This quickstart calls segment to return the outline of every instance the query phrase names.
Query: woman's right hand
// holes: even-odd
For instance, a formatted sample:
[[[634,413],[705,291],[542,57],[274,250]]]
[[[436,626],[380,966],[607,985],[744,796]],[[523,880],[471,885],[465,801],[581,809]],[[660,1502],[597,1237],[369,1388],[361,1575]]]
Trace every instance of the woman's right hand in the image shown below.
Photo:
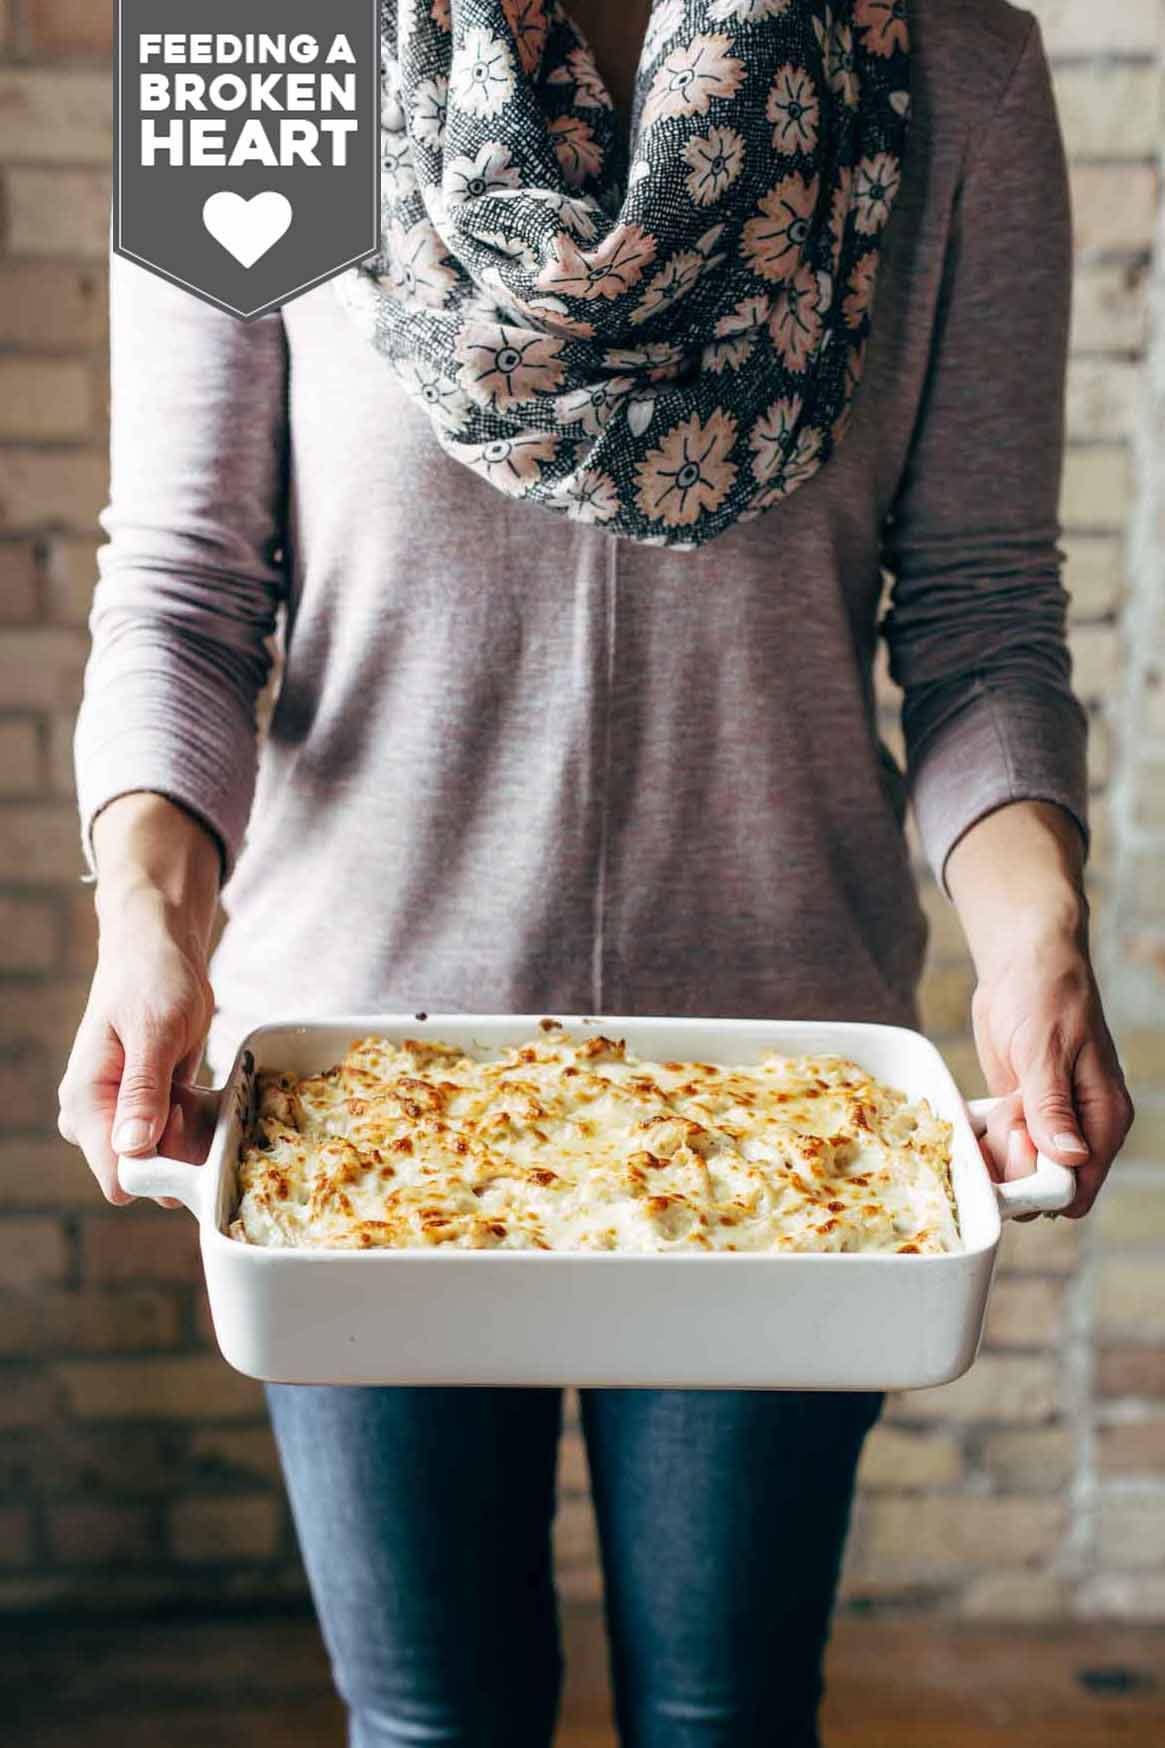
[[[172,1105],[171,1082],[192,1080],[198,1071],[215,1002],[207,974],[208,944],[217,895],[219,852],[209,834],[185,812],[157,795],[134,794],[110,803],[99,816],[92,833],[98,868],[96,900],[100,924],[98,961],[89,996],[59,1090],[59,1131],[82,1151],[107,1200],[120,1206],[132,1200],[117,1181],[117,1156],[152,1154],[181,1116]]]

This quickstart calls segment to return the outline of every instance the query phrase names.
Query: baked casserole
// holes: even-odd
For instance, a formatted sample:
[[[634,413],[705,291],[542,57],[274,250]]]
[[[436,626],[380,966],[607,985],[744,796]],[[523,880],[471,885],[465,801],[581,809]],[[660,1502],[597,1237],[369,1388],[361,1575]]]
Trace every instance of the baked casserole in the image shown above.
[[[951,1128],[922,1099],[914,1103],[843,1057],[766,1055],[750,1067],[638,1059],[621,1040],[596,1035],[578,1041],[548,1018],[539,1035],[482,1060],[442,1041],[364,1036],[326,1072],[304,1076],[262,1070],[256,1077],[254,1116],[239,1148],[237,1208],[228,1232],[239,1241],[261,1246],[359,1249],[381,1247],[635,1252],[772,1251],[943,1253],[961,1248],[950,1180]]]

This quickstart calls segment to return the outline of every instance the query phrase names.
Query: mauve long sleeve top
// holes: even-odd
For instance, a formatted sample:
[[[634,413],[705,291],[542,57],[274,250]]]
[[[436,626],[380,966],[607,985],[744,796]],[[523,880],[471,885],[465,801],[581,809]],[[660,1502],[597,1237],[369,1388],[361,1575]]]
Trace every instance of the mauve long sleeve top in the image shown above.
[[[396,1009],[735,1015],[912,1021],[926,934],[902,829],[908,799],[937,874],[956,840],[983,815],[1015,798],[1062,804],[1086,831],[1085,718],[1071,691],[1058,541],[1071,230],[1063,150],[1038,26],[1003,0],[916,0],[913,124],[900,197],[888,229],[867,365],[850,432],[831,463],[778,508],[688,554],[627,543],[501,494],[451,459],[326,285],[247,325],[124,260],[112,259],[112,475],[75,753],[83,847],[92,874],[91,822],[109,800],[135,789],[166,794],[204,822],[222,848],[227,921],[210,970],[218,1002],[208,1055],[222,1073],[242,1030],[266,1017]],[[879,740],[870,670],[881,631],[904,695],[905,773]],[[268,675],[278,620],[284,645],[281,681],[259,752],[255,708]]]

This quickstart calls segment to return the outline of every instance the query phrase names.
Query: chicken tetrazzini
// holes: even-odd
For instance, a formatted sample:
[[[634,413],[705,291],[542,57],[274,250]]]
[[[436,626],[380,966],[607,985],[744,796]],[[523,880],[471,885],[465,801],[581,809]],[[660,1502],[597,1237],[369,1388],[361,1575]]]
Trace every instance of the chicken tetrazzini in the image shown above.
[[[255,1245],[346,1249],[435,1247],[634,1252],[787,1251],[939,1253],[960,1248],[949,1173],[951,1129],[923,1100],[914,1103],[840,1056],[764,1056],[748,1066],[638,1059],[621,1040],[595,1035],[578,1040],[547,1019],[541,1035],[485,1058],[437,1040],[362,1038],[329,1070],[308,1076],[264,1071],[257,1076],[255,1116],[239,1152],[237,1208],[230,1236]]]

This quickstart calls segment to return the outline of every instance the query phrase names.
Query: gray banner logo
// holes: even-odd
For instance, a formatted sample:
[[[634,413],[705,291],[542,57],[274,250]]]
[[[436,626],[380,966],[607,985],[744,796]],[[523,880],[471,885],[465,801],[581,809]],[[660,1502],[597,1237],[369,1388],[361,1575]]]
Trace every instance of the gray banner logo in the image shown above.
[[[379,65],[377,0],[119,0],[115,90],[114,250],[246,321],[277,307],[375,252],[379,245]]]

